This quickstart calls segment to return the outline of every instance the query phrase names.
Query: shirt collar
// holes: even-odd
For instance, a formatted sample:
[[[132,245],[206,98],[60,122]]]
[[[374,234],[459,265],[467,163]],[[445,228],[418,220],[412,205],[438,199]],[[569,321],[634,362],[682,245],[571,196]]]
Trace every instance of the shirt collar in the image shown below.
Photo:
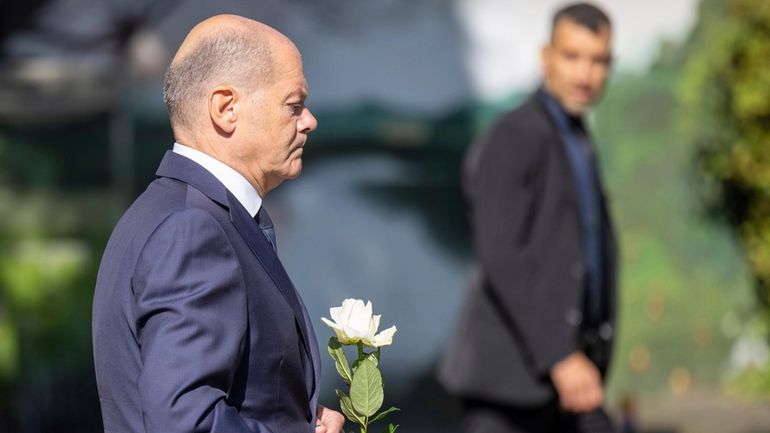
[[[583,130],[585,129],[582,117],[573,115],[567,112],[554,96],[552,96],[546,89],[544,85],[542,85],[538,88],[537,93],[546,106],[548,110],[555,119],[560,127],[565,127],[571,129],[578,129]]]
[[[173,152],[188,158],[200,165],[208,171],[222,183],[231,194],[236,198],[252,217],[255,217],[261,206],[262,200],[256,190],[242,175],[232,168],[218,160],[200,151],[178,143],[174,143]]]

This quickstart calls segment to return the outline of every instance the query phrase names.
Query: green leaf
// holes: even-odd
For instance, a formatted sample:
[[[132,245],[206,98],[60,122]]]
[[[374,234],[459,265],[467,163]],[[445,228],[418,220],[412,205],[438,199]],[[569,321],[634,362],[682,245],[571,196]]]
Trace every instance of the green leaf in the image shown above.
[[[397,429],[399,426],[400,425],[396,425],[394,426],[393,424],[389,424],[386,433],[394,433]]]
[[[365,422],[364,417],[359,414],[354,410],[350,397],[340,390],[339,389],[335,390],[335,391],[340,401],[341,410],[350,421],[364,426]]]
[[[378,352],[373,352],[371,353],[365,354],[365,357],[361,359],[356,360],[354,363],[353,367],[353,371],[355,372],[362,361],[367,360],[367,359],[373,362],[375,366],[378,366],[379,360]]]
[[[349,363],[342,347],[336,336],[332,336],[329,341],[328,346],[328,352],[334,361],[336,369],[343,380],[348,385],[350,385],[352,380],[352,373],[350,369]]]
[[[381,412],[369,420],[370,424],[383,419],[384,418],[389,414],[393,412],[400,411],[400,409],[395,407],[391,407],[386,410]]]
[[[384,396],[382,376],[378,368],[369,358],[363,360],[354,374],[351,385],[350,396],[354,409],[359,413],[365,416],[371,416],[377,412],[382,405]]]

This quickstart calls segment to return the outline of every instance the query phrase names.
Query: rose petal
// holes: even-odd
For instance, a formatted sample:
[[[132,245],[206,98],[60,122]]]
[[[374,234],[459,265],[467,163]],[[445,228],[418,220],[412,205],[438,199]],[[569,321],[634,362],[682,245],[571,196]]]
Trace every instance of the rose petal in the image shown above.
[[[355,341],[349,338],[350,337],[343,332],[345,331],[335,328],[333,328],[338,340],[341,344],[354,344],[358,341]]]
[[[357,302],[355,301],[361,302],[354,299],[345,299],[342,304],[341,308],[342,308],[341,318],[342,322],[348,322]]]
[[[373,344],[374,347],[379,347],[392,344],[393,337],[397,330],[396,326],[393,326],[384,330],[380,333],[375,336]]]
[[[331,318],[334,322],[338,324],[343,323],[343,314],[344,310],[343,307],[332,307],[334,308],[330,308],[330,314]]]
[[[323,317],[321,319],[325,324],[333,329],[341,329],[341,328],[338,324],[327,319]]]
[[[347,327],[355,330],[355,335],[362,337],[366,337],[368,334],[369,322],[371,319],[371,303],[364,304],[362,300],[357,300],[353,307],[350,318],[347,324]]]

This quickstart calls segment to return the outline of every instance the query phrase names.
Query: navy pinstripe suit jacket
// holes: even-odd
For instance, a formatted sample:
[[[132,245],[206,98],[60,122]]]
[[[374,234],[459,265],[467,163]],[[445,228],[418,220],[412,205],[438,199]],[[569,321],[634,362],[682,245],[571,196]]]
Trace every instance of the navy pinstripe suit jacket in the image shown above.
[[[245,209],[214,176],[193,161],[168,151],[157,172],[158,177],[127,211],[116,226],[102,258],[93,303],[93,339],[96,374],[105,431],[109,433],[313,433],[320,371],[317,343],[306,310],[273,249]]]

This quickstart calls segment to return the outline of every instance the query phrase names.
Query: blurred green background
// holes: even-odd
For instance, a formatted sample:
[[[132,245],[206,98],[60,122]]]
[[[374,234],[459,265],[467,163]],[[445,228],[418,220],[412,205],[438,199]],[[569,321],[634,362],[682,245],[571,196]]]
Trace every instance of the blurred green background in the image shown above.
[[[622,263],[620,333],[609,383],[612,414],[634,418],[642,431],[757,433],[770,430],[770,58],[770,2],[763,0],[703,0],[697,7],[695,24],[683,40],[661,41],[649,67],[635,71],[618,70],[611,81],[607,95],[591,117],[608,190],[621,241]],[[41,107],[59,110],[60,115],[41,118],[12,116],[30,108],[41,89],[11,90],[13,74],[0,75],[0,165],[0,432],[101,432],[91,356],[90,329],[91,298],[101,252],[119,214],[152,178],[157,162],[173,140],[163,113],[146,112],[131,98],[137,78],[118,76],[117,101],[107,108],[84,110],[66,117],[67,107]],[[361,206],[404,216],[450,258],[419,265],[430,281],[452,281],[438,287],[405,287],[412,296],[443,294],[446,311],[456,311],[468,264],[472,261],[458,180],[458,164],[467,145],[496,115],[510,108],[528,92],[523,87],[494,98],[476,98],[438,114],[425,114],[369,102],[316,110],[320,126],[307,151],[305,176],[335,185],[320,167],[326,167],[362,191]],[[439,332],[424,359],[402,367],[393,355],[394,401],[404,401],[403,431],[457,431],[457,406],[433,382],[431,369],[448,330]],[[403,298],[376,291],[369,294],[404,334],[419,334],[414,314],[398,313]],[[292,276],[304,272],[311,281],[315,277],[292,241],[282,253]],[[398,179],[356,181],[354,174],[367,161]],[[286,208],[306,191],[301,183],[276,195],[277,209]],[[340,298],[359,295],[354,290],[328,293],[322,305],[310,308],[320,315]],[[405,360],[420,344],[406,341],[401,348]],[[361,267],[362,284],[376,277]],[[5,24],[14,10],[9,2],[3,10]],[[367,233],[378,231],[375,223],[360,229]],[[302,224],[296,220],[286,225],[300,231]],[[386,242],[373,236],[356,242]]]

